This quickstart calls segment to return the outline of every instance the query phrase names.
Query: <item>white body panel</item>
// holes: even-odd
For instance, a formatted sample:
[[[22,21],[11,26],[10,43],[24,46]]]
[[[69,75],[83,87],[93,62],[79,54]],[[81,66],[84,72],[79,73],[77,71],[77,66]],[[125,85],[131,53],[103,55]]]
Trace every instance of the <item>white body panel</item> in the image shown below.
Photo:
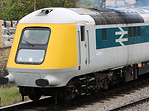
[[[141,15],[144,19],[145,24],[146,23],[149,23],[149,14],[140,14],[140,17]]]
[[[45,79],[49,81],[49,87],[58,87],[65,86],[71,78],[76,76],[77,72],[77,68],[61,69],[52,70],[50,69],[28,69],[12,68],[8,68],[9,73],[10,72],[8,76],[7,77],[11,79],[12,78],[13,78],[12,82],[15,81],[16,85],[19,86],[36,87],[38,87],[35,83],[36,80],[41,79]]]
[[[54,23],[58,24],[62,23],[62,24],[66,23],[70,23],[85,22],[94,22],[93,18],[92,18],[88,15],[80,15],[77,13],[71,10],[64,8],[46,8],[44,9],[38,10],[26,16],[19,21],[19,23]],[[43,10],[52,10],[49,14],[42,16],[37,15]]]
[[[103,70],[106,70],[112,68],[114,68],[126,65],[128,64],[128,47],[124,46],[125,47],[120,47],[110,48],[98,50],[96,52],[96,58],[94,62],[95,62],[94,67],[98,68],[96,69],[101,71]]]
[[[129,46],[129,63],[127,64],[131,64],[144,62],[149,61],[149,42],[145,43],[143,43],[132,45]]]
[[[143,62],[149,61],[149,42],[136,44],[131,45],[127,45],[116,47],[114,47],[101,49],[92,48],[95,47],[94,44],[96,44],[96,40],[95,39],[91,39],[90,41],[91,43],[89,44],[94,45],[90,47],[92,47],[91,50],[92,53],[91,54],[92,56],[91,57],[92,63],[90,67],[93,67],[90,69],[94,72],[98,71],[102,71],[111,69],[124,66],[131,65]],[[120,27],[137,26],[148,26],[149,24],[141,23],[142,24],[137,24],[119,25],[112,25],[100,26],[96,26],[96,29],[101,28],[109,28]]]

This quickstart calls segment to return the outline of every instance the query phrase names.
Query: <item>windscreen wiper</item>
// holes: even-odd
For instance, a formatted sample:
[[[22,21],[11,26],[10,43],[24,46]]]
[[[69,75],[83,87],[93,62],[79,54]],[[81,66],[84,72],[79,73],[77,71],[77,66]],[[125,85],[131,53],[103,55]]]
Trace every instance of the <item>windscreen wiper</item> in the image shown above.
[[[25,40],[22,40],[25,42],[29,45],[33,46],[35,45]]]

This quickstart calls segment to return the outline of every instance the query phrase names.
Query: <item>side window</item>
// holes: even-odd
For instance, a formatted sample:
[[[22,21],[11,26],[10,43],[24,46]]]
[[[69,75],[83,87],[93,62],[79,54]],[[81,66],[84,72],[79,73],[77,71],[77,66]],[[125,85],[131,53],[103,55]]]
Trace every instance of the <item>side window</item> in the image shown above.
[[[102,40],[107,40],[107,38],[106,35],[107,37],[106,30],[107,29],[102,29]]]
[[[137,36],[141,36],[141,29],[139,25],[137,28]]]
[[[132,27],[128,27],[128,36],[131,37],[132,37]]]
[[[128,37],[132,37],[141,36],[141,32],[140,34],[141,30],[140,26],[136,27],[128,27]]]
[[[134,27],[133,28],[133,37],[137,36],[137,34],[136,31],[137,33],[136,29],[138,28]]]
[[[81,28],[81,41],[85,41],[85,30],[84,26],[79,27]]]

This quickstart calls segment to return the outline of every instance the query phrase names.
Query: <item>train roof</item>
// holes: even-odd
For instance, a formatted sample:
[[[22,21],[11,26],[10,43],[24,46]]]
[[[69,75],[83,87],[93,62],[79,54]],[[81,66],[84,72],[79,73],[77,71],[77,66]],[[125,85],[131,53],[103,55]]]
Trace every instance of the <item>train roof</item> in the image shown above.
[[[19,23],[70,23],[87,22],[91,22],[96,24],[97,25],[101,25],[118,24],[125,24],[136,23],[140,23],[149,22],[149,9],[141,8],[125,8],[107,9],[95,9],[77,8],[45,8],[36,11],[26,16],[22,19],[21,19]]]
[[[78,13],[74,11],[67,8],[43,8],[45,9],[41,9],[31,13],[26,16],[19,21],[19,23],[54,23],[58,24],[59,23],[61,24],[66,23],[70,23],[85,22],[93,22],[94,24],[94,21],[92,17],[88,15],[81,15]]]
[[[80,9],[74,9],[76,8],[72,9],[73,10],[82,15],[86,14],[91,16],[95,21],[96,25],[102,25],[117,24],[122,24],[137,23],[144,23],[144,20],[137,11],[138,10],[123,10],[122,8],[120,9],[82,9],[84,8]]]

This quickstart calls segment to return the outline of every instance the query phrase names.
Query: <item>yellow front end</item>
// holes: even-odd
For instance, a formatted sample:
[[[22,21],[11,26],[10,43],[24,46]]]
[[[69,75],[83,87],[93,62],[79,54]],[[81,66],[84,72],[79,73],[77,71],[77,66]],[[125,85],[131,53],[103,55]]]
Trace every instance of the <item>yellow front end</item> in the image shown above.
[[[23,24],[18,24],[12,47],[7,65],[7,67],[12,68],[31,69],[61,69],[68,68],[77,67],[78,63],[77,62],[77,43],[76,32],[76,28],[75,24],[29,24],[21,23]],[[19,44],[21,37],[22,32],[25,27],[47,27],[51,29],[51,32],[47,48],[45,57],[42,64],[17,64],[15,60],[18,49]]]

